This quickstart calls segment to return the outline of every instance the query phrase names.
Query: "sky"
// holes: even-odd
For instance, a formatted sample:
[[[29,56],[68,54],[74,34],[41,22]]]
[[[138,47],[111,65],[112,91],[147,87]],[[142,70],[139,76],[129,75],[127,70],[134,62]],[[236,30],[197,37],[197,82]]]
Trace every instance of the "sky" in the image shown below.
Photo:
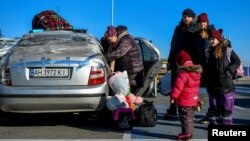
[[[109,25],[113,24],[115,26],[120,25],[124,25],[128,27],[128,31],[131,35],[145,38],[152,41],[159,50],[161,54],[162,58],[167,58],[169,53],[171,39],[175,28],[181,20],[183,9],[190,8],[198,15],[203,12],[208,14],[210,24],[214,24],[217,29],[222,28],[225,37],[230,38],[234,50],[245,64],[250,64],[250,7],[250,0],[114,0],[113,19],[112,16],[112,0],[0,0],[0,28],[5,38],[21,37],[32,29],[32,20],[35,14],[37,14],[45,10],[54,10],[65,19],[76,29],[87,29],[89,33],[100,39],[103,35]]]

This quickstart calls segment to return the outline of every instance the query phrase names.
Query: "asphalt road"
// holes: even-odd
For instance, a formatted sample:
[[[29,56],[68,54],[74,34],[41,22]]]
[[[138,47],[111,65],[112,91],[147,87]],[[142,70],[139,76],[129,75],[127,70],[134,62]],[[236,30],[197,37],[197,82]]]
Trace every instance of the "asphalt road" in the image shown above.
[[[179,119],[173,119],[169,120],[163,119],[163,115],[168,107],[169,105],[169,96],[163,96],[160,94],[155,98],[146,98],[149,100],[153,100],[158,112],[158,121],[156,127],[135,127],[130,131],[119,131],[114,128],[112,120],[103,119],[99,119],[96,115],[91,115],[67,114],[35,114],[27,115],[13,114],[7,116],[7,118],[0,117],[0,139],[46,139],[46,140],[53,139],[62,139],[69,140],[76,139],[87,140],[91,139],[100,140],[108,140],[112,139],[125,140],[141,139],[156,140],[175,140],[177,134],[179,134],[181,129]],[[234,124],[250,125],[250,85],[238,85],[236,91],[235,103],[234,116]],[[206,94],[200,94],[204,102],[205,102],[204,107],[201,111],[196,113],[195,118],[194,132],[192,140],[207,140],[207,125],[201,124],[196,121],[204,118],[208,107],[208,99]]]

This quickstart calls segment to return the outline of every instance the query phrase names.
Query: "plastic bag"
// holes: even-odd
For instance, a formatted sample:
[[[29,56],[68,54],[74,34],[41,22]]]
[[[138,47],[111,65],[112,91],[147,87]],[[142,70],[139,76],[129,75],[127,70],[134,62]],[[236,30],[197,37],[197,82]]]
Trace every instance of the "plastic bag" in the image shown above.
[[[127,102],[126,101],[125,96],[117,94],[111,97],[108,97],[106,103],[107,108],[111,111],[113,111],[119,108],[129,108],[129,106]]]
[[[168,72],[161,78],[159,84],[160,82],[160,88],[159,86],[160,92],[161,94],[165,96],[169,95],[172,89],[171,82],[171,74],[172,73]]]
[[[130,94],[130,88],[128,76],[127,71],[120,72],[118,71],[119,72],[114,72],[109,79],[108,82],[111,88],[114,92],[114,93],[119,94],[123,94],[121,95],[128,96],[126,95]]]

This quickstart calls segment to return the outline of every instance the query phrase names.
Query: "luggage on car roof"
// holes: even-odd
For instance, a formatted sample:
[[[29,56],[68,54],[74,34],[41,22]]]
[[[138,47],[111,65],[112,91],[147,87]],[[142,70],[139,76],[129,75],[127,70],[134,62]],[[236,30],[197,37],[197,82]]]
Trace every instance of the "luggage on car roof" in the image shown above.
[[[33,17],[32,24],[32,29],[36,29],[53,30],[72,30],[73,28],[68,22],[55,12],[52,10],[46,10],[37,14]]]

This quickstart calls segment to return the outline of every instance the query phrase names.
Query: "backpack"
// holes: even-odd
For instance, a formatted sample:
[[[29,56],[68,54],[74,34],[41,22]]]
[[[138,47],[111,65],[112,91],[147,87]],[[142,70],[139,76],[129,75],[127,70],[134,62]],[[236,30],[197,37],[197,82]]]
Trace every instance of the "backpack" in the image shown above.
[[[242,61],[239,67],[238,67],[236,71],[233,75],[233,79],[242,78],[244,75],[243,64]],[[230,57],[232,52],[232,48],[228,47],[227,48],[227,59],[229,62],[230,64],[231,61]]]
[[[151,101],[143,100],[144,103],[141,105],[139,107],[136,112],[136,124],[137,126],[148,127],[152,127],[156,125],[157,123],[157,111],[153,103],[153,101]]]
[[[32,29],[36,29],[53,30],[72,30],[73,28],[68,22],[55,12],[52,10],[46,10],[37,14],[33,17],[32,24]]]

